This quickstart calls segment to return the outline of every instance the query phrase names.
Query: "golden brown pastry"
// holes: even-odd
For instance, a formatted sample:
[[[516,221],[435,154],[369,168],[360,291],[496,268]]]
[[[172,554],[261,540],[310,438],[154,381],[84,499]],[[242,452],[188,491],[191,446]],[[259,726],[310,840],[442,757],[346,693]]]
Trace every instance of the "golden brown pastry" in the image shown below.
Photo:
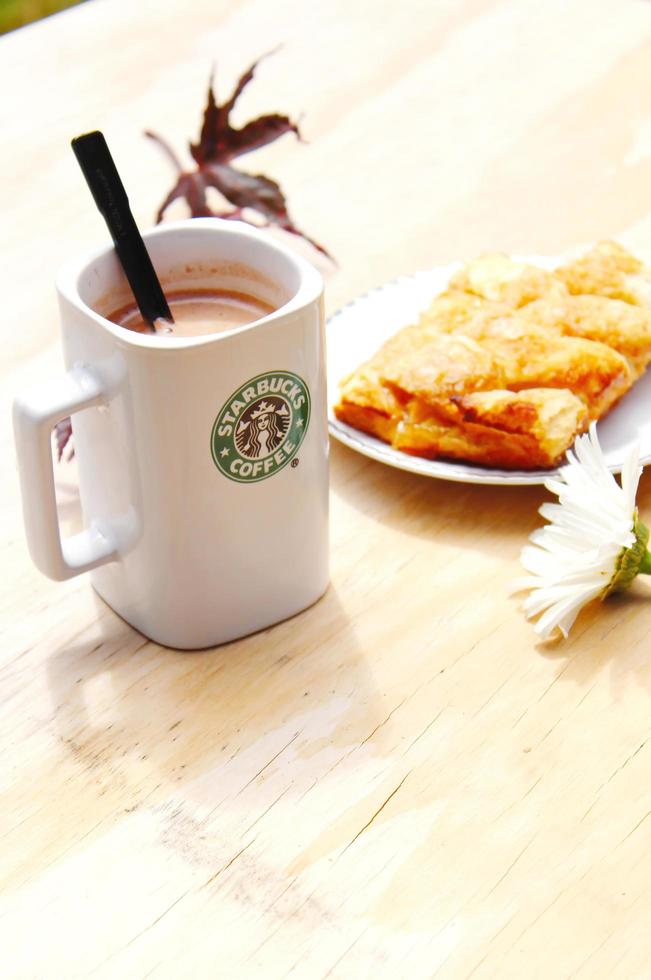
[[[491,301],[505,304],[512,308],[517,308],[542,296],[555,296],[561,298],[568,293],[566,285],[552,272],[517,261],[502,253],[489,253],[469,262],[457,273],[452,276],[448,289],[472,294]]]
[[[606,413],[612,406],[632,385],[634,378],[628,362],[617,351],[602,343],[578,337],[565,337],[546,331],[533,328],[520,318],[515,316],[494,321],[490,324],[482,342],[483,347],[501,360],[505,375],[505,387],[515,391],[530,388],[568,389],[583,401],[588,411],[589,420],[597,419]]]
[[[420,316],[418,323],[418,327],[434,332],[451,332],[456,331],[467,332],[467,326],[478,317],[488,319],[507,314],[511,312],[511,308],[505,303],[496,302],[468,292],[449,290],[447,292],[434,298],[431,304]]]
[[[574,338],[546,337],[541,331],[525,337],[521,322],[515,331],[513,319],[493,322],[493,333],[482,344],[461,334],[424,338],[414,347],[404,346],[415,334],[404,331],[389,357],[390,344],[380,355],[352,375],[344,385],[335,412],[340,420],[380,438],[403,451],[432,458],[443,456],[470,460],[487,465],[528,469],[555,465],[581,431],[630,384],[630,371],[624,359],[605,345]],[[513,336],[503,337],[495,327],[509,327]],[[527,390],[503,390],[506,384]]]
[[[545,468],[555,465],[571,445],[576,435],[586,425],[587,411],[581,401],[568,390],[542,388],[516,393],[504,390],[479,392],[454,397],[448,402],[434,407],[416,399],[409,402],[402,420],[398,422],[391,437],[394,447],[411,454],[432,458],[443,457],[466,460],[488,466],[523,469]]]
[[[482,256],[453,276],[446,292],[435,298],[416,324],[402,329],[343,382],[335,414],[341,420],[414,455],[463,459],[489,466],[528,469],[558,464],[574,439],[594,419],[602,417],[630,387],[651,360],[651,311],[629,300],[611,298],[608,290],[634,295],[644,277],[643,265],[619,246],[606,242],[556,274],[514,261],[503,255]]]
[[[646,307],[651,306],[651,271],[645,268],[644,264],[616,242],[606,241],[598,244],[587,254],[576,260],[559,268],[556,272],[557,277],[564,283],[570,293],[575,295],[594,294],[619,300],[635,305]]]
[[[580,337],[605,343],[626,357],[636,377],[642,373],[651,359],[651,311],[619,300],[595,295],[574,295],[561,302],[544,298],[535,301],[525,306],[519,311],[519,315],[537,327],[571,336]]]
[[[475,320],[472,328],[475,338],[458,333],[436,337],[417,347],[404,348],[399,355],[389,359],[379,368],[379,382],[393,392],[402,404],[413,394],[430,405],[456,394],[503,388],[515,391],[532,388],[568,389],[585,403],[590,421],[603,415],[632,384],[633,376],[627,361],[616,351],[602,343],[575,337],[567,337],[532,326],[521,317],[515,315],[485,321]]]
[[[341,403],[351,405],[377,413],[387,418],[400,413],[401,409],[393,393],[380,382],[382,372],[393,360],[417,351],[429,341],[431,335],[414,326],[407,326],[386,341],[373,357],[341,382]]]
[[[409,396],[398,392],[397,385],[389,386],[383,380],[385,375],[391,375],[396,365],[413,364],[426,374],[421,384],[428,392],[436,391],[438,398],[446,398],[451,394],[502,386],[504,375],[495,358],[475,341],[466,337],[438,333],[436,328],[411,326],[403,329],[384,344],[373,358],[350,375],[341,385],[340,401],[335,408],[336,415],[340,420],[390,442],[398,420],[402,417],[403,407]]]

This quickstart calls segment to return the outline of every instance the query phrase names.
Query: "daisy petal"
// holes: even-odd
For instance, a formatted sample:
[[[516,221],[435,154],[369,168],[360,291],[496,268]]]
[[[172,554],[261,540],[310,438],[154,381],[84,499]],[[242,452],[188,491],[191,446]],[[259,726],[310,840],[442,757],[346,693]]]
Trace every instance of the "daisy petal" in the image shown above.
[[[635,496],[641,471],[637,447],[633,448],[624,461],[620,485],[608,469],[593,422],[588,434],[578,437],[572,451],[567,452],[567,462],[555,477],[546,481],[545,487],[558,498],[558,503],[544,503],[539,510],[548,523],[530,534],[530,543],[521,550],[521,563],[528,574],[516,580],[512,585],[519,591],[530,591],[522,606],[528,618],[539,617],[534,629],[542,638],[549,638],[558,628],[566,637],[582,606],[605,592],[615,573],[622,551],[634,545]]]

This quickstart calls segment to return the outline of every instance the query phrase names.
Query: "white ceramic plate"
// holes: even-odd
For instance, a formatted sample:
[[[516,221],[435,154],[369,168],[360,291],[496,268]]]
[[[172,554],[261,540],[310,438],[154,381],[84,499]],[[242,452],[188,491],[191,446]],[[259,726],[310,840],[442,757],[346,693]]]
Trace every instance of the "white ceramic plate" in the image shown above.
[[[404,325],[414,322],[436,294],[444,289],[452,273],[461,266],[456,263],[395,280],[357,299],[332,316],[327,325],[328,359],[328,404],[329,426],[332,435],[350,448],[390,466],[436,478],[482,484],[541,484],[558,470],[515,471],[486,468],[461,462],[428,460],[403,453],[377,439],[336,420],[332,408],[337,400],[340,380],[373,354],[384,341]],[[598,434],[609,468],[614,472],[620,472],[626,450],[638,439],[643,465],[651,463],[651,370],[647,372],[598,426]],[[528,256],[521,260],[547,268],[554,268],[562,260],[558,257]]]

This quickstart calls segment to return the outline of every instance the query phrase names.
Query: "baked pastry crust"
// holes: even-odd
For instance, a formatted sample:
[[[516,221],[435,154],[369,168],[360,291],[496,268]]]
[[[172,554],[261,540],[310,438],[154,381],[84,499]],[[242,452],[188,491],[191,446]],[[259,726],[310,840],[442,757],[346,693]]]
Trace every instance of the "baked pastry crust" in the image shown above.
[[[630,304],[645,307],[651,306],[651,271],[645,268],[643,263],[616,242],[606,241],[598,243],[592,250],[580,258],[560,267],[555,274],[572,295],[597,295],[623,301]]]
[[[506,304],[509,308],[517,308],[543,296],[562,298],[568,291],[564,283],[553,273],[515,260],[503,253],[489,253],[470,261],[450,279],[449,290],[467,292],[490,301]]]
[[[335,414],[341,420],[414,455],[463,459],[489,466],[524,469],[551,467],[559,462],[575,438],[594,419],[602,417],[634,383],[651,359],[651,311],[631,302],[596,293],[575,294],[570,287],[580,280],[572,273],[564,278],[496,254],[472,261],[451,279],[448,291],[435,298],[416,324],[403,328],[343,382]],[[643,265],[618,246],[605,243],[586,256],[586,263],[619,263],[622,275],[639,275]],[[595,290],[604,283],[593,276]]]
[[[392,444],[402,451],[431,458],[444,457],[467,460],[489,466],[524,469],[533,469],[552,466],[565,451],[579,429],[585,425],[587,412],[580,400],[566,390],[541,388],[520,392],[497,390],[454,396],[446,403],[433,406],[415,399],[408,403],[404,418],[397,425],[392,435]]]
[[[603,343],[617,351],[627,359],[635,377],[640,377],[651,359],[651,310],[619,300],[595,295],[572,295],[562,302],[542,298],[527,305],[520,312],[521,316],[535,326],[567,336],[581,337]]]

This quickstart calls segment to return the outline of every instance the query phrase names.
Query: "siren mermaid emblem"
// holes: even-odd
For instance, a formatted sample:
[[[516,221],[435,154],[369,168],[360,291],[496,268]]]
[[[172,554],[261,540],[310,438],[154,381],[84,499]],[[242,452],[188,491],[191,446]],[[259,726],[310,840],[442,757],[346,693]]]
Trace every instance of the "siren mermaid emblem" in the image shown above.
[[[306,384],[301,378],[291,372],[279,371],[262,374],[241,385],[223,406],[213,426],[211,438],[212,457],[217,467],[225,476],[238,482],[255,482],[265,479],[286,466],[295,456],[308,428],[310,416],[310,395]]]
[[[291,410],[283,397],[272,396],[255,401],[242,415],[235,429],[235,442],[240,454],[250,459],[261,459],[277,449],[284,439],[291,421]]]

